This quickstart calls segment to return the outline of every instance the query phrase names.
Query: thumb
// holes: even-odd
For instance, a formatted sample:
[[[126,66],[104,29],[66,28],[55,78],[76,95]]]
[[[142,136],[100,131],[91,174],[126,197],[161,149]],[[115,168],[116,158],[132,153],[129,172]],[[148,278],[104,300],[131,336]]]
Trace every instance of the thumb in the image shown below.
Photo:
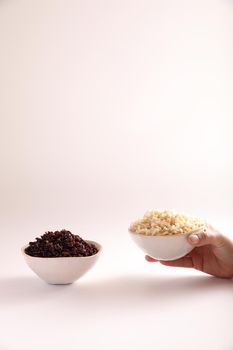
[[[212,245],[216,247],[220,247],[225,244],[224,243],[224,237],[216,230],[212,227],[212,226],[208,225],[200,229],[195,231],[188,236],[188,239],[189,243],[193,245],[198,247],[208,245]]]

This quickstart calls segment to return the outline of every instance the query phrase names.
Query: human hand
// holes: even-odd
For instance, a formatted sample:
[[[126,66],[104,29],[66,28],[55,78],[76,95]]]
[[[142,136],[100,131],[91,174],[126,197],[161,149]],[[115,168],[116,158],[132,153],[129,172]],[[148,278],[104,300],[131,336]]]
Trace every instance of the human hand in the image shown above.
[[[233,278],[233,242],[228,238],[219,232],[210,225],[208,225],[203,229],[202,229],[196,233],[191,235],[187,238],[190,244],[192,244],[195,248],[188,254],[184,257],[173,261],[161,261],[154,259],[149,256],[145,257],[148,262],[159,262],[164,265],[168,266],[181,267],[194,268],[198,270],[217,277],[226,278]]]

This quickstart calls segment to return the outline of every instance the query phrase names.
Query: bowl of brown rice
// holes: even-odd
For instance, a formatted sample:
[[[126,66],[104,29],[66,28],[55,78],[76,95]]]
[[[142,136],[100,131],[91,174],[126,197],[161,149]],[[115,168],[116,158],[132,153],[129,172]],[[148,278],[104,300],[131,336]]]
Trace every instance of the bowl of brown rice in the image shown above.
[[[143,217],[132,222],[128,230],[132,239],[141,250],[148,255],[158,260],[174,260],[182,257],[189,253],[194,247],[188,242],[187,237],[192,233],[198,232],[206,225],[206,221],[197,217],[182,213],[179,213],[173,210],[150,210],[145,213]]]

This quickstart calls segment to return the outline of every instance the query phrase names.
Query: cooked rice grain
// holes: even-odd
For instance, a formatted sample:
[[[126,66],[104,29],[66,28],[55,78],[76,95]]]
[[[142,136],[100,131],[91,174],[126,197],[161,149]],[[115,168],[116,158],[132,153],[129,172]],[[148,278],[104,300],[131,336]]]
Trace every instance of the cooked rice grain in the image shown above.
[[[205,225],[207,223],[202,219],[185,214],[176,212],[171,210],[166,210],[162,211],[158,210],[150,210],[145,213],[142,219],[139,219],[131,223],[129,230],[134,233],[150,236],[163,235],[173,235],[182,234],[193,231]]]

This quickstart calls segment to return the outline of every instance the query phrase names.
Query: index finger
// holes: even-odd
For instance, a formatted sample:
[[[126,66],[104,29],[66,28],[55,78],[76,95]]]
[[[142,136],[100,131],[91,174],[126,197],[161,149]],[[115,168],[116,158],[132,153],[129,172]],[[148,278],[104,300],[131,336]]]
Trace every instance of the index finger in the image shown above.
[[[149,262],[159,262],[159,260],[153,258],[147,255],[146,254],[145,259]]]

